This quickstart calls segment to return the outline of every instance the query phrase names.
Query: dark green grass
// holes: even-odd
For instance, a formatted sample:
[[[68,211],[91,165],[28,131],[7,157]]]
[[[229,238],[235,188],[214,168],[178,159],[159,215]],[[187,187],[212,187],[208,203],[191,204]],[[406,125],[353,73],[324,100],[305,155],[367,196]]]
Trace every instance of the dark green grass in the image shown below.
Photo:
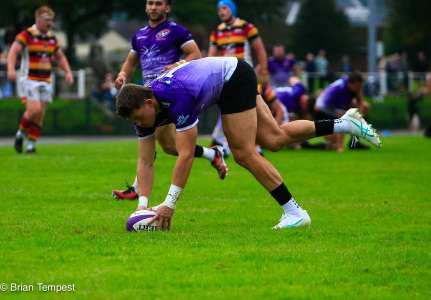
[[[179,203],[171,232],[130,234],[125,231],[125,220],[135,208],[135,202],[116,202],[110,197],[111,188],[123,187],[125,180],[132,181],[135,168],[136,142],[128,142],[69,145],[40,145],[36,156],[16,155],[10,147],[0,147],[0,282],[76,284],[75,293],[0,293],[0,298],[16,298],[137,299],[257,299],[327,298],[429,299],[431,295],[431,141],[418,137],[393,137],[384,139],[384,147],[381,151],[347,152],[342,154],[312,151],[284,151],[280,153],[267,153],[267,157],[278,167],[291,191],[312,217],[312,228],[274,232],[270,230],[282,213],[276,204],[248,173],[229,160],[230,173],[226,181],[219,181],[206,160],[196,160],[187,188]],[[163,200],[169,186],[171,169],[175,159],[159,152],[154,191],[151,201],[153,205]]]

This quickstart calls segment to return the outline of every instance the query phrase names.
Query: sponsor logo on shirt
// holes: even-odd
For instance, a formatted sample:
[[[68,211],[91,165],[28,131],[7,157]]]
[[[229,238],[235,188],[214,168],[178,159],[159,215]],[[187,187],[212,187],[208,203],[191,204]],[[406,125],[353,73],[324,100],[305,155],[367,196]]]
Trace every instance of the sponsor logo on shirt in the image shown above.
[[[165,39],[168,34],[170,33],[170,29],[164,29],[162,30],[156,34],[156,40],[161,40]]]
[[[180,115],[177,120],[177,125],[180,126],[184,124],[185,124],[189,117],[189,115]]]

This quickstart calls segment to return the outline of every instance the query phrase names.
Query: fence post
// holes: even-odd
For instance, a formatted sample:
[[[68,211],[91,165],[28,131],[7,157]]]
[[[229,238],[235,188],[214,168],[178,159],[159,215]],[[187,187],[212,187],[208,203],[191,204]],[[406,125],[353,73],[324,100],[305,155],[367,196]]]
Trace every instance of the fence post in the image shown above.
[[[84,69],[80,69],[79,71],[78,69],[78,79],[77,83],[78,93],[78,98],[81,99],[85,98],[85,90],[86,74]]]
[[[306,89],[310,91],[310,89],[308,85],[308,76],[309,76],[308,72],[303,72],[301,73],[301,77],[300,79],[302,83],[306,88]]]
[[[414,76],[413,72],[409,71],[408,74],[408,91],[411,92],[414,90]]]
[[[385,96],[387,93],[387,75],[385,71],[381,71],[377,74],[379,74],[380,92],[381,93],[379,93],[381,97]]]

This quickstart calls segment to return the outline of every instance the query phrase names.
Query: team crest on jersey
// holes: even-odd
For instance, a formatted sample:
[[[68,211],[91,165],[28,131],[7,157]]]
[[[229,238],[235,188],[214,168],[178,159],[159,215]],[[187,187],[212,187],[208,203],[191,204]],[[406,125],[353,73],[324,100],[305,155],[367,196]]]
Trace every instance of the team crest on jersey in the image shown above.
[[[162,30],[156,34],[156,38],[157,40],[161,40],[165,39],[168,34],[170,33],[170,29],[164,29]]]

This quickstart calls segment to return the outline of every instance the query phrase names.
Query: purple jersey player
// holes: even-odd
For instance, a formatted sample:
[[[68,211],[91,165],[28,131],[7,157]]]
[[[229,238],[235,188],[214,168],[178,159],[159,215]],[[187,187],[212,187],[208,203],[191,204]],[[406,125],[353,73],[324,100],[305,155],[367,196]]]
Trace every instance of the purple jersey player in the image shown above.
[[[201,56],[199,48],[194,41],[190,32],[182,26],[167,19],[168,14],[171,12],[171,0],[146,0],[146,12],[149,20],[147,26],[138,30],[132,38],[132,48],[123,65],[119,73],[115,82],[117,89],[121,88],[132,74],[135,68],[139,63],[142,73],[142,79],[145,86],[149,83],[164,71],[181,64],[180,59],[182,55],[184,61],[188,61],[199,58]],[[220,178],[223,179],[227,173],[227,167],[224,161],[221,147],[208,148],[197,145],[195,151],[196,157],[203,157],[211,161],[212,166],[216,168]],[[158,127],[155,133],[158,141],[166,153],[176,155],[177,153],[174,137],[175,133],[175,129],[172,124]],[[133,185],[125,190],[115,190],[111,192],[116,199],[134,199],[138,198],[139,190],[139,183],[145,179],[138,176]],[[139,170],[142,159],[138,159],[138,169]],[[141,202],[146,202],[149,200],[143,197]]]
[[[286,55],[284,45],[276,44],[273,48],[273,55],[268,60],[268,68],[270,75],[271,85],[275,87],[281,87],[285,86],[292,73],[295,62],[294,57],[292,53]]]
[[[222,57],[209,57],[182,64],[161,75],[147,87],[131,84],[127,84],[121,88],[117,97],[117,114],[132,121],[137,125],[137,131],[141,138],[143,166],[140,171],[142,178],[147,178],[140,187],[144,197],[152,192],[153,165],[155,142],[153,134],[158,126],[173,123],[176,129],[175,138],[178,155],[173,172],[170,188],[164,202],[157,206],[157,214],[152,221],[157,220],[160,229],[170,229],[171,221],[177,202],[190,174],[194,157],[194,150],[198,132],[197,127],[198,115],[210,105],[215,104],[220,108],[224,131],[235,161],[252,173],[259,182],[283,208],[284,212],[280,221],[273,229],[289,228],[308,225],[311,221],[308,213],[297,204],[285,185],[279,173],[271,163],[255,151],[256,142],[271,151],[278,151],[287,145],[317,136],[322,136],[340,132],[363,136],[378,147],[380,143],[378,135],[355,109],[349,110],[341,119],[316,121],[300,120],[279,125],[273,117],[269,108],[257,91],[257,80],[253,69],[247,63],[236,58]],[[143,204],[137,209],[148,209]]]
[[[142,74],[142,78],[145,84],[154,79],[164,71],[166,70],[166,66],[172,65],[178,61],[183,53],[182,49],[190,43],[194,43],[191,33],[183,27],[169,20],[166,20],[155,27],[148,25],[145,27],[138,30],[132,38],[132,53],[136,53],[139,58],[140,65]]]
[[[284,87],[279,87],[275,89],[276,96],[282,103],[285,107],[289,115],[290,120],[299,118],[300,117],[308,119],[308,99],[307,90],[303,84],[301,83],[299,79],[295,77],[291,77],[289,80],[289,85]]]
[[[355,76],[355,77],[351,75],[350,77],[346,76],[337,80],[328,86],[320,95],[316,101],[315,108],[316,111],[322,112],[334,118],[342,114],[350,108],[355,105],[357,101],[361,99],[360,94],[362,87],[362,77]]]
[[[196,126],[198,122],[198,115],[204,110],[217,101],[220,96],[224,83],[228,81],[234,72],[237,65],[237,58],[227,58],[221,61],[209,58],[205,60],[206,64],[200,64],[194,63],[189,66],[187,64],[177,67],[162,75],[150,84],[151,89],[159,103],[160,107],[160,111],[152,127],[144,127],[137,123],[136,128],[137,133],[140,138],[144,139],[153,135],[156,127],[171,123],[175,125],[177,131],[184,131]],[[208,76],[204,75],[209,72]]]
[[[369,105],[362,97],[362,89],[363,79],[361,74],[357,72],[353,72],[347,76],[342,77],[331,84],[325,89],[317,99],[315,105],[315,119],[335,119],[341,116],[349,109],[353,107],[358,107],[364,115],[368,112]],[[344,151],[344,136],[340,134],[341,135],[334,135],[326,137],[328,150]]]

